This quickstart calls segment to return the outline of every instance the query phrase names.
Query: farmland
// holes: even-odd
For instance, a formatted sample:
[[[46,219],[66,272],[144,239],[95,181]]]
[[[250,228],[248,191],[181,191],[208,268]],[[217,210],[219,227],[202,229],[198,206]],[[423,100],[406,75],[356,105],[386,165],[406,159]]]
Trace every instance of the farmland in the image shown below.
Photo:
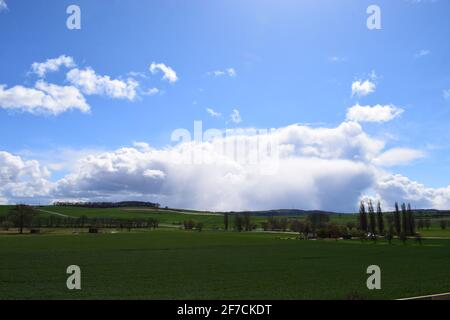
[[[382,241],[377,243],[354,241],[305,241],[291,240],[282,234],[219,232],[194,232],[158,230],[141,232],[93,235],[62,235],[18,236],[2,235],[0,241],[0,297],[4,299],[53,299],[57,298],[134,299],[344,299],[351,293],[369,299],[378,298],[389,299],[448,291],[450,287],[450,240],[427,240],[421,245],[411,242],[406,245],[396,242],[390,246]],[[82,291],[68,291],[65,287],[65,268],[73,263],[82,267]],[[365,287],[366,267],[377,263],[383,271],[383,290],[370,291]]]
[[[203,223],[206,229],[222,229],[224,220],[223,213],[219,212],[196,211],[176,209],[124,208],[91,208],[69,207],[43,206],[38,208],[40,216],[58,216],[66,216],[76,218],[84,216],[92,218],[136,219],[156,219],[160,223],[160,227],[165,228],[170,227],[174,228],[181,227],[184,220],[190,220]],[[443,219],[450,222],[450,215],[443,215],[442,217],[430,216],[431,224],[430,228],[418,231],[424,237],[450,237],[450,228],[443,230],[439,227],[439,222]],[[334,213],[330,215],[330,222],[334,222],[340,225],[345,225],[350,222],[357,223],[357,214],[342,214]],[[262,222],[266,221],[275,212],[269,211],[264,212],[252,212],[252,221],[259,229]],[[303,221],[306,219],[306,214],[293,214],[287,209],[285,214],[280,210],[277,214],[277,218],[285,218],[289,220],[293,219]],[[6,215],[13,206],[0,206],[0,217]],[[230,216],[230,225],[233,225],[233,218]]]
[[[262,232],[260,225],[269,218],[262,213],[255,213],[251,219],[259,227],[253,232],[232,232],[233,220],[230,216],[230,231],[223,231],[224,214],[173,209],[113,208],[100,209],[46,206],[39,208],[40,215],[47,216],[79,218],[83,216],[91,218],[138,219],[157,219],[161,226],[155,230],[144,228],[127,230],[106,228],[99,234],[88,234],[84,228],[43,228],[38,235],[18,235],[15,230],[0,231],[0,299],[252,299],[345,299],[351,296],[367,299],[390,299],[446,292],[450,290],[450,231],[439,228],[439,220],[449,218],[429,216],[432,222],[430,228],[420,231],[424,239],[422,243],[410,239],[404,244],[395,238],[391,246],[381,238],[377,242],[354,240],[298,240],[295,233]],[[68,291],[65,285],[67,266],[76,264],[82,268],[82,291]],[[374,263],[382,268],[382,290],[369,291],[366,286],[366,268]],[[357,215],[331,214],[329,220],[341,225],[356,221]],[[203,223],[205,227],[202,232],[181,230],[185,219]],[[306,216],[279,212],[278,218],[305,220]],[[0,206],[0,216],[5,216],[12,207]]]

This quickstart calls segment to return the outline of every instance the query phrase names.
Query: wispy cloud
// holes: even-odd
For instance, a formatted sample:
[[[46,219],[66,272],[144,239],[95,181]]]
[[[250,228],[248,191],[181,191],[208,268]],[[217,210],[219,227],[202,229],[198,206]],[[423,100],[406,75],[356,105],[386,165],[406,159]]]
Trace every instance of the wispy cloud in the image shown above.
[[[401,166],[410,164],[413,161],[424,157],[427,155],[423,151],[415,149],[405,148],[393,148],[381,154],[373,160],[373,163],[379,166],[386,167]]]
[[[161,92],[160,89],[156,88],[157,87],[154,87],[150,88],[143,92],[144,95],[152,96],[157,94]]]
[[[8,7],[5,0],[0,0],[0,11],[7,10],[8,8]]]
[[[363,106],[356,104],[347,110],[347,121],[366,122],[387,122],[392,120],[401,115],[404,111],[403,109],[390,105]]]
[[[328,58],[328,61],[332,63],[338,63],[345,62],[347,59],[343,57],[336,56],[332,56]]]
[[[230,117],[230,118],[232,122],[237,124],[242,122],[242,118],[240,114],[240,111],[237,109],[233,109],[231,114]]]
[[[222,115],[221,113],[216,111],[211,108],[206,108],[206,112],[213,117],[221,117]]]
[[[65,66],[67,68],[72,68],[76,66],[76,65],[73,58],[69,56],[63,55],[62,55],[57,58],[51,59],[46,60],[46,61],[41,63],[37,62],[34,62],[31,67],[33,72],[34,73],[38,75],[40,77],[45,77],[46,73],[50,72],[54,72],[58,71],[61,66]]]
[[[443,97],[446,99],[450,99],[450,88],[448,89],[447,89],[443,91]]]
[[[235,69],[233,68],[228,68],[224,70],[217,70],[210,72],[206,73],[209,75],[212,75],[216,77],[221,77],[226,76],[233,77],[237,76],[237,73]]]
[[[158,73],[159,71],[163,73],[163,79],[169,81],[170,83],[174,83],[179,80],[176,72],[172,68],[168,66],[163,63],[158,63],[152,62],[149,68],[150,72],[154,74]]]
[[[423,49],[418,52],[414,54],[414,58],[418,59],[429,55],[431,54],[431,51],[429,50]]]

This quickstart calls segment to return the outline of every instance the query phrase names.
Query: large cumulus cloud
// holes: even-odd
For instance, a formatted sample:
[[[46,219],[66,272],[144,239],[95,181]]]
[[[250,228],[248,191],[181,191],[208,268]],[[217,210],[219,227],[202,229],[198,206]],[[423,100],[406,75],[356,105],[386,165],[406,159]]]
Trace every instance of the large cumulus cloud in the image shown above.
[[[0,151],[0,203],[30,201],[30,199],[48,196],[54,186],[48,179],[51,173],[46,168],[41,166],[38,161],[34,160],[25,161],[21,157],[13,155],[7,152]]]
[[[21,191],[32,198],[42,196],[58,199],[107,200],[112,201],[128,199],[153,200],[169,206],[213,210],[247,210],[281,208],[292,208],[352,211],[357,207],[358,200],[369,191],[384,199],[386,203],[405,200],[424,207],[447,207],[450,203],[450,189],[430,189],[402,177],[385,172],[382,167],[393,166],[399,158],[399,164],[405,164],[405,159],[401,155],[404,149],[385,150],[385,142],[368,135],[357,122],[345,122],[335,128],[313,128],[301,125],[294,125],[266,132],[247,130],[227,135],[223,132],[215,132],[202,140],[180,142],[165,148],[155,149],[144,143],[136,143],[132,146],[82,157],[72,171],[61,179],[52,183],[47,180],[48,172],[36,162],[27,162],[11,155],[18,163],[23,163],[21,169],[10,169],[18,171],[8,186],[1,189],[0,198],[13,199],[12,190],[16,197]],[[390,154],[388,164],[383,164],[386,152]],[[37,179],[24,179],[18,177],[33,177]],[[28,170],[28,174],[19,173]]]

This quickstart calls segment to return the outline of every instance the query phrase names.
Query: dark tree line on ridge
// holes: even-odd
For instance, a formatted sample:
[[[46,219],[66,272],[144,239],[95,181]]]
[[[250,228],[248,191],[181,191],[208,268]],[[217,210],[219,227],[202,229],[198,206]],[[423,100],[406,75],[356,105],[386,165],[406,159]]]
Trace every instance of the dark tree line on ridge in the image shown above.
[[[161,207],[159,203],[146,202],[138,201],[124,201],[120,202],[54,202],[53,204],[54,206],[71,207],[95,208],[111,208],[132,207],[140,207],[157,208]]]

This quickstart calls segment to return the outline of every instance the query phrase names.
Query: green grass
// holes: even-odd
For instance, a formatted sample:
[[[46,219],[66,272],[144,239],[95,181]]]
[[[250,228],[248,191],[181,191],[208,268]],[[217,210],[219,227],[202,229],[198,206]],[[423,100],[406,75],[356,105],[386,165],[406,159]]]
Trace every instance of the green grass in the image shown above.
[[[420,230],[419,233],[420,233],[422,237],[446,237],[450,238],[450,228],[443,230],[439,227],[438,226],[438,221],[435,225],[431,225],[433,226],[429,229]]]
[[[200,213],[192,214],[189,212],[184,213],[180,211],[160,209],[126,208],[118,208],[96,209],[87,208],[65,207],[56,207],[50,206],[41,208],[43,210],[54,212],[74,217],[87,216],[91,218],[108,218],[131,219],[141,219],[154,218],[158,220],[160,224],[182,225],[184,220],[192,220],[198,222],[203,222],[205,226],[211,228],[215,226],[223,227],[223,216],[219,215],[214,215],[206,213],[204,214]]]
[[[13,206],[4,205],[0,205],[0,216],[3,216],[8,214],[9,212],[13,207]]]
[[[0,235],[0,298],[7,299],[105,298],[132,299],[343,299],[350,293],[355,292],[364,297],[389,299],[450,291],[450,240],[426,240],[422,246],[410,242],[405,246],[396,242],[392,247],[381,241],[377,244],[354,241],[313,241],[281,240],[285,235],[254,233],[192,232],[161,230],[147,232],[92,235],[56,235],[20,236]],[[78,264],[82,269],[82,291],[68,291],[65,287],[67,265]],[[374,263],[382,268],[382,291],[369,291],[366,287],[366,267]]]
[[[207,229],[218,228],[223,228],[223,215],[215,213],[208,212],[177,209],[157,209],[135,208],[111,208],[101,209],[74,207],[65,207],[45,206],[40,209],[75,217],[86,216],[92,218],[107,218],[130,219],[141,219],[154,218],[158,220],[161,225],[167,225],[178,226],[182,225],[184,220],[192,220],[196,222],[202,222]],[[450,237],[450,227],[443,231],[439,226],[440,219],[445,219],[450,220],[449,216],[440,218],[431,218],[431,229],[418,230],[423,237]],[[329,220],[340,225],[345,225],[349,222],[357,223],[357,215],[353,214],[331,214]],[[267,221],[267,217],[261,216],[252,216],[252,222],[256,224],[259,228],[262,222]],[[291,215],[287,216],[280,216],[275,218],[297,219],[304,221],[306,217],[305,215],[296,216]],[[6,215],[13,206],[0,206],[0,216]],[[233,226],[233,218],[231,215],[229,219],[230,226]],[[48,216],[48,213],[41,212],[41,216]]]

